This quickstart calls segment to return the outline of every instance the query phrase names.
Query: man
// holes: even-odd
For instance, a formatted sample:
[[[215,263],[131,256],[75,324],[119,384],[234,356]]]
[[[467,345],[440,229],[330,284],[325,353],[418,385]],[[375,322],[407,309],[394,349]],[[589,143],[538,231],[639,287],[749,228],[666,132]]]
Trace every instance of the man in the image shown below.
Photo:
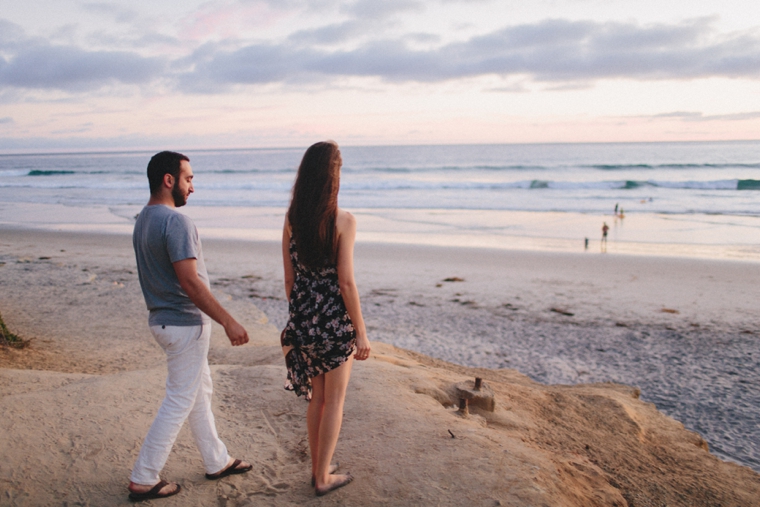
[[[180,485],[161,480],[159,476],[184,421],[189,418],[191,430],[201,454],[208,480],[251,471],[252,465],[229,457],[225,445],[218,437],[211,408],[212,382],[207,357],[211,328],[210,318],[221,324],[233,346],[242,345],[250,341],[246,330],[220,305],[211,292],[198,233],[192,221],[175,209],[184,205],[193,190],[193,173],[188,157],[178,153],[164,151],[152,157],[147,168],[151,197],[137,218],[133,238],[140,283],[149,312],[149,325],[153,336],[166,353],[168,370],[166,385],[166,395],[143,444],[131,475],[129,499],[135,501],[172,496],[180,491]]]

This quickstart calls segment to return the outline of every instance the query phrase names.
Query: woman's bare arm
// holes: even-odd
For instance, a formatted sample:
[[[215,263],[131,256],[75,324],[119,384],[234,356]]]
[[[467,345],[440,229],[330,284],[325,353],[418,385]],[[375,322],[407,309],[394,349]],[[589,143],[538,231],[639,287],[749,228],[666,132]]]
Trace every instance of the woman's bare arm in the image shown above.
[[[287,300],[290,301],[290,296],[295,280],[295,273],[290,258],[289,243],[290,245],[290,226],[286,216],[283,229],[282,248],[284,275],[284,280],[285,292]],[[288,352],[293,348],[291,345],[282,347],[284,356],[287,356]]]
[[[337,245],[337,266],[340,290],[347,310],[356,333],[356,348],[355,359],[360,360],[368,359],[371,348],[361,310],[359,295],[354,276],[353,254],[356,232],[356,221],[352,214],[339,209],[336,221],[336,226],[338,238]]]
[[[290,301],[290,295],[295,279],[295,273],[291,262],[289,249],[290,239],[290,226],[286,217],[283,229],[282,244],[282,249],[284,273],[284,278],[285,292],[287,300]]]

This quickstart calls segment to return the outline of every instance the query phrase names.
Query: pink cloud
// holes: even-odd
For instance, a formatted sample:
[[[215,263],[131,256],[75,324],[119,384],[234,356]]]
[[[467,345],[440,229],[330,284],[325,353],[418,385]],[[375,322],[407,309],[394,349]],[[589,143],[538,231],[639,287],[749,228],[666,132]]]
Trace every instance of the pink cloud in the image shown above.
[[[198,10],[185,17],[180,23],[181,29],[180,38],[192,40],[203,40],[215,36],[224,39],[235,38],[252,30],[270,27],[288,15],[287,11],[274,8],[265,2],[256,1],[244,3],[234,2],[223,4],[216,2],[208,2],[200,6]]]

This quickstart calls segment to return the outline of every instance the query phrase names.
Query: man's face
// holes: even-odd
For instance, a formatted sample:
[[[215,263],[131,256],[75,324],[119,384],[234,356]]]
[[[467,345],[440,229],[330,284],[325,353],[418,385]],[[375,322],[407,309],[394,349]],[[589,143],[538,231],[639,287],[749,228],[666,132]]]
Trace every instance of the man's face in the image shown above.
[[[176,207],[180,207],[185,205],[189,196],[194,190],[192,182],[193,178],[193,172],[189,162],[183,160],[180,164],[180,172],[172,188],[172,196]]]

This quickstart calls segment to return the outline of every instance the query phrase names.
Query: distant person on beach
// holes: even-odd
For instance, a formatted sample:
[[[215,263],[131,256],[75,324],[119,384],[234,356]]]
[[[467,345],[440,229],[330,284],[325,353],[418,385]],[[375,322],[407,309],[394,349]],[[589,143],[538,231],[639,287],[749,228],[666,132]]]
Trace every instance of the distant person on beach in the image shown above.
[[[338,145],[331,141],[317,143],[308,148],[299,167],[283,229],[282,249],[284,266],[285,293],[289,303],[289,319],[280,337],[288,373],[289,388],[310,400],[307,412],[307,430],[312,463],[312,484],[318,497],[350,483],[354,479],[350,473],[336,475],[336,466],[330,464],[341,429],[344,402],[353,359],[365,360],[369,357],[370,349],[353,272],[353,253],[356,231],[356,220],[351,214],[337,207],[342,158]]]
[[[129,498],[134,501],[169,497],[180,492],[180,484],[163,481],[159,476],[184,421],[189,418],[191,431],[202,457],[207,479],[214,480],[233,474],[245,473],[253,468],[250,464],[230,457],[224,444],[218,437],[211,406],[212,380],[207,358],[211,329],[210,317],[222,325],[233,347],[250,341],[247,332],[218,302],[211,293],[199,235],[191,219],[175,210],[184,205],[193,190],[193,172],[187,157],[181,154],[165,151],[152,156],[147,169],[151,195],[148,203],[137,217],[133,237],[139,280],[148,309],[150,331],[167,356],[166,395],[142,446],[131,475]]]
[[[603,221],[602,233],[602,237],[601,244],[602,252],[606,252],[607,250],[607,240],[608,232],[609,228],[605,221],[604,223]]]

